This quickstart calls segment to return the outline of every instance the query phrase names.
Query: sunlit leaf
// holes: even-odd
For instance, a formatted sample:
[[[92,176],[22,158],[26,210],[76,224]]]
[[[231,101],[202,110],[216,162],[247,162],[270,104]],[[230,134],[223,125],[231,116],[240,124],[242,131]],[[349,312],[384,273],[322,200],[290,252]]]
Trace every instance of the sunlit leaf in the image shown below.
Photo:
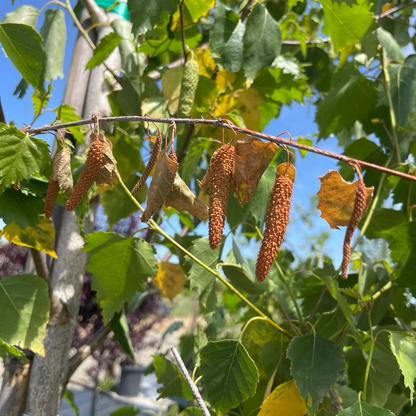
[[[291,380],[276,387],[273,391],[262,404],[260,411],[257,416],[267,416],[273,414],[274,410],[279,408],[279,416],[302,416],[308,413],[308,409],[306,408],[305,403],[296,386],[293,380]]]
[[[36,25],[37,21],[40,11],[35,7],[31,5],[23,5],[16,8],[11,12],[6,14],[6,15],[1,21],[1,23],[14,23],[25,24],[30,26],[36,29]]]
[[[86,65],[86,69],[91,69],[99,65],[105,61],[119,44],[122,39],[120,35],[115,32],[111,32],[104,36],[101,40],[95,49],[93,55],[87,63]]]
[[[88,235],[88,239],[84,246],[83,251],[88,252],[89,256],[87,267],[87,271],[94,275],[92,284],[93,290],[97,290],[97,297],[103,310],[102,314],[105,322],[109,321],[115,313],[121,310],[126,302],[130,301],[134,294],[138,291],[143,291],[146,286],[148,277],[155,277],[157,272],[157,262],[154,255],[155,251],[154,247],[141,238],[135,237],[125,238],[116,233],[95,232]]]
[[[25,229],[20,228],[16,223],[11,223],[6,226],[0,234],[1,235],[11,242],[18,245],[34,248],[39,251],[43,251],[56,259],[57,255],[54,249],[55,235],[55,229],[51,220],[44,217],[38,217],[38,221],[35,228],[28,225]]]
[[[19,349],[12,345],[7,343],[1,339],[0,340],[0,356],[3,360],[3,364],[4,363],[6,359],[6,355],[9,354],[14,355],[12,356],[19,358],[21,361],[28,362],[30,361],[26,358],[25,352],[20,349]]]
[[[183,70],[183,66],[178,66],[167,70],[162,76],[162,90],[166,105],[167,108],[171,114],[175,114],[178,108],[178,105],[181,87],[181,82]]]
[[[28,348],[44,357],[45,352],[42,341],[46,335],[46,325],[49,319],[49,314],[50,304],[47,283],[39,276],[28,274],[9,276],[0,280],[0,303],[2,306],[2,312],[0,315],[0,338],[8,344],[16,344],[23,348]]]
[[[338,171],[330,170],[318,179],[321,181],[321,187],[317,194],[319,198],[319,203],[317,208],[321,211],[321,217],[327,221],[331,228],[338,229],[338,226],[344,226],[348,225],[353,210],[356,192],[355,191],[359,181],[352,183],[346,182],[340,175]],[[367,197],[366,202],[366,206],[363,212],[363,217],[372,199],[374,187],[371,187],[366,189],[366,193]]]

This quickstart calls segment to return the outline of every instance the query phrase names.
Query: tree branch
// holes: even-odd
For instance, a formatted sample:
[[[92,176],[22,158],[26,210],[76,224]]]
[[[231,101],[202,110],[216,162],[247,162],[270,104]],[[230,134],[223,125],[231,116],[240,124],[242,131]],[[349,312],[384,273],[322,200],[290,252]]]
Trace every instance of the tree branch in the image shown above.
[[[183,14],[183,0],[180,0],[179,10],[180,12],[180,24],[182,44],[183,54],[183,65],[185,65],[186,61],[187,54],[186,52],[185,35],[184,31]]]
[[[376,15],[375,17],[377,21],[394,13],[401,10],[412,7],[416,7],[416,2],[410,2],[408,3],[402,4],[398,6],[394,7],[379,15]]]
[[[34,264],[36,272],[36,273],[48,283],[49,283],[49,271],[46,263],[42,253],[34,248],[30,248],[30,250]]]
[[[284,146],[289,145],[294,148],[300,149],[344,162],[348,164],[356,163],[363,167],[373,169],[391,175],[413,181],[416,181],[416,176],[411,175],[390,169],[357,159],[352,158],[325,150],[302,144],[292,141],[289,133],[283,131],[279,136],[285,133],[289,135],[290,140],[254,131],[224,122],[220,119],[212,120],[184,118],[160,118],[144,116],[118,116],[116,117],[103,117],[99,119],[99,123],[127,121],[151,122],[155,122],[167,124],[171,124],[173,121],[178,124],[198,124],[211,125],[239,132],[261,139],[273,142],[280,146]],[[26,129],[25,132],[29,134],[35,134],[48,131],[54,131],[73,126],[85,125],[90,124],[91,119],[84,119],[73,122],[50,125],[34,128]]]
[[[98,346],[107,336],[111,331],[110,325],[106,325],[101,327],[85,345],[81,346],[74,356],[69,360],[69,364],[67,378],[67,382],[72,375],[81,364],[87,357],[93,353]]]

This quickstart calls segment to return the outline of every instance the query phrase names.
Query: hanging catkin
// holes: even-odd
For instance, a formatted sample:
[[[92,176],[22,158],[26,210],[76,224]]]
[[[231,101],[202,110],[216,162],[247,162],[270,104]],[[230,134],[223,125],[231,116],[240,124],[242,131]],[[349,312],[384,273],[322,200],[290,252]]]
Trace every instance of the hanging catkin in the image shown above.
[[[161,136],[160,130],[158,134],[158,135],[154,143],[154,144],[150,158],[146,167],[142,175],[137,183],[132,190],[131,193],[134,196],[140,189],[144,184],[152,170],[156,162],[160,152],[162,139],[162,134]]]
[[[71,195],[66,204],[66,210],[71,211],[77,206],[88,191],[100,171],[102,162],[104,157],[104,150],[103,145],[99,139],[92,141],[89,149],[84,167]]]
[[[191,52],[187,61],[184,66],[183,74],[181,84],[181,88],[179,100],[178,105],[178,117],[188,117],[190,116],[199,80],[199,66],[197,61],[194,56],[193,52]]]
[[[270,195],[267,212],[266,222],[264,234],[257,260],[256,267],[256,277],[258,281],[263,281],[269,272],[282,243],[290,217],[291,202],[293,189],[294,174],[289,175],[289,167],[291,172],[295,172],[293,165],[290,164],[286,174],[286,163],[277,166],[276,177],[274,185]]]
[[[357,185],[355,198],[353,210],[351,217],[346,230],[343,247],[343,258],[341,266],[342,278],[345,279],[348,277],[348,267],[350,259],[351,253],[351,240],[354,232],[363,214],[366,204],[366,190],[365,185],[361,177]]]
[[[52,216],[56,201],[59,192],[60,186],[59,188],[59,183],[53,179],[53,175],[52,175],[49,182],[46,195],[45,202],[45,207],[44,211],[45,215],[46,218],[50,218]]]
[[[225,222],[231,188],[233,182],[235,162],[234,155],[234,146],[227,144],[220,147],[212,156],[209,169],[211,170],[212,174],[209,191],[209,238],[210,246],[213,250],[219,245]]]

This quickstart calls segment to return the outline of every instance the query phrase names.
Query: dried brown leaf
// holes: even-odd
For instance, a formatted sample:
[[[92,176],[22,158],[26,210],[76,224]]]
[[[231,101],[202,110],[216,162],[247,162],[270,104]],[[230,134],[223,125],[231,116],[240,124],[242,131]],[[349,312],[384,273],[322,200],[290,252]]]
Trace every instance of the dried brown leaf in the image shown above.
[[[157,159],[155,170],[149,188],[147,198],[147,206],[141,218],[141,222],[147,222],[150,218],[165,201],[168,196],[172,191],[175,178],[178,166],[177,162],[173,161],[167,156],[166,151],[161,151]]]
[[[358,180],[353,183],[346,182],[340,175],[338,171],[333,170],[329,170],[326,174],[320,177],[321,187],[317,194],[319,199],[319,203],[317,207],[321,212],[321,217],[327,221],[331,228],[339,230],[338,226],[347,226],[350,220],[353,210],[356,192],[356,188],[359,182]],[[364,216],[372,199],[374,187],[366,187],[366,201],[361,218]]]
[[[202,221],[206,221],[208,217],[208,207],[194,195],[192,191],[188,187],[177,173],[173,185],[173,190],[168,196],[165,201],[165,206],[175,208],[179,212],[188,211],[192,215],[196,216]]]
[[[66,193],[72,193],[73,187],[73,181],[70,162],[71,160],[71,152],[68,148],[64,148],[56,154],[54,161],[53,170],[53,180],[59,184],[59,188]]]
[[[234,190],[238,195],[240,204],[249,202],[259,182],[261,177],[278,149],[275,143],[269,142],[265,142],[253,137],[247,136],[242,139],[237,141],[235,148],[235,163]]]
[[[95,180],[97,185],[102,187],[105,186],[113,186],[113,182],[117,177],[117,171],[116,166],[117,162],[114,157],[112,151],[112,145],[111,141],[106,138],[100,133],[98,136],[103,145],[104,151],[104,157],[102,162],[101,169]]]

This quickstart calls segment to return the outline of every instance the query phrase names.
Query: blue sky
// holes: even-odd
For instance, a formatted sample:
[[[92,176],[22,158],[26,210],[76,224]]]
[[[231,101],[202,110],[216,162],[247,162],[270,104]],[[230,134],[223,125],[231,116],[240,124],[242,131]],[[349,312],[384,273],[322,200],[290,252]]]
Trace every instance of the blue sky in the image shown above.
[[[326,230],[330,232],[330,236],[324,247],[324,252],[333,258],[337,267],[341,259],[343,231],[331,230],[326,222],[319,217],[320,211],[314,210],[315,214],[312,218],[312,228],[307,227],[303,222],[296,219],[300,216],[294,207],[291,215],[293,220],[289,226],[285,244],[289,248],[293,250],[296,257],[305,257],[310,250],[309,236]],[[19,99],[12,94],[20,80],[20,76],[10,61],[0,51],[0,69],[2,82],[0,84],[0,96],[7,121],[13,120],[19,128],[31,122],[33,115],[32,103],[29,91],[24,98]],[[293,207],[299,204],[307,211],[310,206],[310,197],[319,190],[320,184],[318,177],[323,175],[328,169],[337,169],[336,161],[313,154],[308,154],[303,160],[298,153],[296,162],[297,174],[294,190]],[[314,107],[310,104],[301,105],[295,102],[290,107],[285,106],[282,110],[278,119],[272,120],[265,130],[266,133],[275,135],[283,131],[289,131],[293,138],[309,134],[311,139],[315,139],[311,136],[318,130],[314,120]],[[66,54],[64,61],[64,75],[68,71],[75,39],[77,32],[66,12],[67,40]],[[16,0],[13,7],[10,0],[2,0],[0,8],[0,20],[9,12],[18,6],[25,4],[29,4],[39,8],[45,5],[47,1],[25,0]],[[55,79],[53,94],[48,107],[53,108],[60,106],[64,91],[66,79]],[[331,151],[339,151],[336,142],[336,137],[319,142],[318,146]],[[53,113],[46,113],[36,121],[35,126],[49,124],[53,119]],[[52,136],[46,135],[41,137],[51,143]],[[43,19],[41,14],[38,24],[38,29],[42,25]],[[75,5],[76,1],[72,0],[71,4]],[[53,4],[47,7],[55,7]]]

